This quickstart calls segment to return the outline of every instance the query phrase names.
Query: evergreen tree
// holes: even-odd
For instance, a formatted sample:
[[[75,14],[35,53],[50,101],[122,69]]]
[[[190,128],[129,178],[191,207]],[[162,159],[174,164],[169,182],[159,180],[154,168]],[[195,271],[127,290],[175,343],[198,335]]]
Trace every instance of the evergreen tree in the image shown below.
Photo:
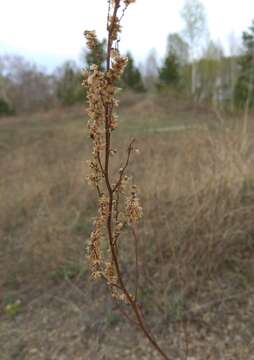
[[[241,57],[239,62],[240,68],[240,74],[235,87],[234,97],[236,105],[241,108],[246,107],[250,107],[254,106],[254,19],[251,27],[250,27],[248,32],[244,32],[242,36],[243,43],[244,47],[244,53]]]
[[[62,67],[58,69],[57,82],[56,87],[57,92],[57,96],[60,101],[63,105],[72,105],[77,102],[84,100],[84,89],[81,85],[82,80],[82,76],[80,71],[74,62],[67,61]]]
[[[94,64],[96,64],[98,65],[100,70],[102,71],[105,70],[106,60],[106,40],[104,39],[101,41],[97,40],[96,47],[91,50],[90,50],[87,52],[85,52],[85,60],[86,66],[90,66]]]
[[[141,73],[137,67],[135,67],[134,60],[131,54],[127,52],[128,62],[122,77],[122,84],[121,84],[124,89],[130,89],[139,92],[144,92],[145,90],[143,82]]]
[[[162,84],[163,84],[174,87],[178,87],[180,82],[180,67],[176,54],[172,53],[169,52],[164,61],[164,63],[162,67],[159,71],[159,78]]]

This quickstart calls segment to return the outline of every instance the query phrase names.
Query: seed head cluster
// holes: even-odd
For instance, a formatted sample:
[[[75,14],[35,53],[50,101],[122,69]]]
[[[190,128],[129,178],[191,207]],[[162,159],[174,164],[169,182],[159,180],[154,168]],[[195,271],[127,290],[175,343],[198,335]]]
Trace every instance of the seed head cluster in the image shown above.
[[[97,44],[96,33],[95,31],[87,31],[87,29],[84,33],[85,36],[87,41],[87,45],[89,49],[93,49],[96,45]]]
[[[131,196],[127,198],[126,205],[126,211],[128,219],[128,223],[130,224],[137,223],[140,219],[142,216],[142,208],[140,205],[138,197],[137,197],[135,192],[133,191],[131,194]]]
[[[128,61],[127,57],[121,55],[118,49],[118,40],[121,29],[120,23],[126,9],[134,0],[110,0],[109,5],[108,28],[108,43],[107,66],[105,71],[101,71],[96,64],[83,71],[83,84],[87,90],[88,110],[88,130],[93,145],[91,158],[88,162],[89,173],[87,177],[88,183],[97,190],[99,199],[97,215],[94,221],[94,227],[87,246],[91,275],[93,279],[103,278],[110,287],[113,297],[128,302],[131,298],[131,294],[127,296],[121,283],[120,274],[117,257],[119,250],[119,237],[128,227],[138,222],[143,214],[135,188],[131,184],[131,180],[126,173],[130,157],[133,151],[133,147],[129,145],[126,163],[121,166],[115,180],[110,172],[110,160],[118,151],[111,146],[111,134],[118,126],[118,117],[115,110],[118,106],[119,102],[116,96],[119,90],[117,83],[123,73]],[[93,50],[98,42],[95,31],[84,31],[88,48]],[[118,16],[118,10],[122,10],[122,16]]]

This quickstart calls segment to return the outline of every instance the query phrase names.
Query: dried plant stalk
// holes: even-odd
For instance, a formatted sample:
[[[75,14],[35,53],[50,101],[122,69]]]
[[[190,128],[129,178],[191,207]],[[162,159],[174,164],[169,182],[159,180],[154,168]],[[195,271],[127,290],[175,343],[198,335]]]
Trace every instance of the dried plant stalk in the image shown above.
[[[92,158],[88,161],[90,170],[88,181],[96,190],[98,194],[98,211],[87,249],[92,279],[102,278],[108,285],[114,298],[128,304],[135,318],[130,317],[124,310],[122,312],[130,321],[140,328],[148,340],[164,359],[169,360],[168,356],[164,353],[154,338],[145,321],[137,298],[138,276],[137,241],[135,226],[142,216],[142,211],[137,194],[136,186],[132,185],[130,179],[126,173],[130,158],[134,150],[133,141],[129,145],[125,165],[119,169],[119,173],[116,179],[112,180],[111,165],[111,157],[117,153],[111,146],[112,131],[118,127],[118,118],[114,110],[119,106],[116,96],[118,89],[116,83],[120,78],[126,66],[128,59],[120,54],[118,47],[121,28],[120,24],[126,10],[130,4],[136,0],[108,0],[108,7],[107,30],[108,35],[107,44],[107,62],[105,71],[100,71],[96,63],[83,72],[84,79],[83,85],[87,88],[87,96],[89,105],[88,112],[89,117],[88,128],[93,145]],[[119,255],[119,238],[126,227],[130,228],[134,238],[136,253],[135,257],[136,271],[135,291],[133,295],[127,287],[122,275]],[[93,49],[97,45],[96,31],[84,31],[88,48]],[[108,248],[103,251],[106,242]]]

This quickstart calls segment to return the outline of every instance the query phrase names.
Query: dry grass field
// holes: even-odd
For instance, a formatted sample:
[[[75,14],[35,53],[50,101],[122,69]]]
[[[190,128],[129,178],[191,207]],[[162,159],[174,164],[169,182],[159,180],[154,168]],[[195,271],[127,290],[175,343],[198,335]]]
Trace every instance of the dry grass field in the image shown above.
[[[134,137],[141,152],[132,161],[130,172],[139,188],[144,210],[144,216],[139,231],[140,275],[140,297],[151,325],[161,340],[162,346],[176,359],[222,360],[227,359],[254,360],[254,150],[252,117],[247,134],[243,134],[241,117],[219,114],[208,108],[192,105],[187,101],[165,95],[160,97],[127,94],[120,110],[121,125],[115,136],[115,144],[121,146],[120,152],[123,156],[130,140]],[[83,107],[75,108],[0,120],[0,349],[0,360],[38,360],[157,359],[144,340],[122,319],[103,285],[89,281],[85,256],[85,246],[96,210],[95,195],[86,182],[86,161],[89,157],[90,143],[86,133],[86,116]],[[134,266],[132,256],[133,245],[126,232],[123,239],[125,272],[131,282]]]

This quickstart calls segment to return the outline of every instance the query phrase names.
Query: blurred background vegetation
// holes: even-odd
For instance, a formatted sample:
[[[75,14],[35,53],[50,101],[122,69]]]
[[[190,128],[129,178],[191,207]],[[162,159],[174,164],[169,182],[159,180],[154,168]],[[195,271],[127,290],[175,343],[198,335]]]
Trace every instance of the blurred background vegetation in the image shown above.
[[[221,44],[211,40],[207,34],[207,26],[205,9],[201,3],[196,1],[187,3],[181,12],[185,27],[181,33],[172,33],[168,35],[164,59],[158,59],[155,50],[151,50],[144,64],[137,64],[132,54],[128,52],[129,63],[124,73],[120,86],[125,90],[130,90],[136,92],[163,92],[172,91],[184,97],[188,97],[198,104],[209,104],[217,108],[232,111],[246,108],[251,109],[254,104],[254,24],[246,24],[246,30],[242,35],[242,44],[238,44],[232,37],[230,47],[230,54],[226,55]],[[51,109],[58,106],[68,106],[84,101],[85,91],[81,86],[82,78],[82,68],[88,67],[94,63],[98,64],[101,69],[105,69],[106,39],[101,39],[93,51],[82,50],[79,64],[72,60],[67,61],[55,69],[52,73],[48,73],[36,65],[17,55],[0,55],[0,115],[10,115]]]

